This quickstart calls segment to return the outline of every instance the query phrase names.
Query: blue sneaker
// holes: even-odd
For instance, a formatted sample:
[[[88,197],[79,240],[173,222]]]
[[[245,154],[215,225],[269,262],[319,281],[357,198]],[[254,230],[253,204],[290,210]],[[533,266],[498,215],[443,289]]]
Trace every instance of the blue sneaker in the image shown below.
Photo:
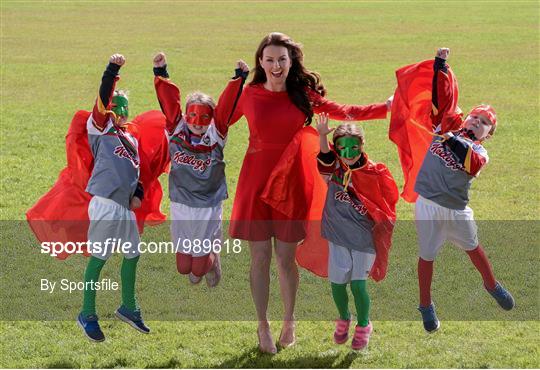
[[[128,309],[123,305],[117,309],[115,313],[118,318],[132,326],[134,328],[142,333],[149,334],[150,330],[144,323],[142,319],[140,310],[132,311]]]
[[[436,331],[440,328],[440,322],[436,316],[435,307],[432,302],[428,307],[424,307],[420,306],[418,308],[422,316],[424,328],[428,333],[432,333]]]
[[[515,305],[515,302],[513,296],[498,282],[493,290],[487,290],[492,297],[496,300],[500,307],[507,311],[513,309]]]
[[[99,325],[98,320],[98,316],[94,314],[84,316],[81,312],[76,320],[78,325],[89,339],[96,342],[101,342],[105,340],[105,337]]]

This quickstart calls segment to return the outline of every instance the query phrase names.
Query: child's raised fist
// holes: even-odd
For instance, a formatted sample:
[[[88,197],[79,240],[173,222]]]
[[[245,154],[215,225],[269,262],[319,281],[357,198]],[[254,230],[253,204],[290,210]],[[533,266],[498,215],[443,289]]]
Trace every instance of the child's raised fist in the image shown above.
[[[161,52],[159,52],[159,53],[155,55],[153,59],[154,67],[156,68],[160,68],[166,65],[167,61],[166,62],[166,57],[165,53]]]
[[[114,54],[110,57],[109,62],[110,63],[115,64],[121,66],[122,66],[125,64],[125,60],[126,61],[124,56],[120,54]]]
[[[442,47],[444,48],[439,48],[437,52],[436,57],[440,58],[444,60],[445,60],[448,58],[450,51],[450,49],[448,48],[446,48]]]
[[[243,73],[244,72],[249,72],[249,70],[250,70],[248,65],[245,61],[241,60],[238,60],[236,64],[236,69],[241,69]]]

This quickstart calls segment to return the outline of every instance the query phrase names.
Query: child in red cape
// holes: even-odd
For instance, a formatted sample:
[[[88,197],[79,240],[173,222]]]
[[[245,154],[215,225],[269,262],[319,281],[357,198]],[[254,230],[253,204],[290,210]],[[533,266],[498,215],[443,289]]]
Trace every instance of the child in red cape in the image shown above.
[[[364,141],[362,132],[354,125],[349,123],[339,126],[334,135],[334,140],[345,139],[344,143],[339,142],[337,150],[331,150],[325,136],[333,130],[328,128],[328,115],[320,115],[317,130],[307,126],[299,132],[286,150],[271,176],[262,198],[269,205],[295,220],[307,220],[307,236],[298,248],[296,257],[299,265],[322,277],[330,277],[333,293],[340,316],[337,322],[334,338],[336,343],[346,343],[351,318],[348,308],[347,283],[351,284],[358,316],[352,347],[357,350],[367,347],[372,327],[369,318],[369,296],[366,289],[366,280],[369,274],[376,282],[382,280],[386,275],[394,223],[396,218],[395,207],[399,197],[397,187],[391,174],[384,164],[372,162],[362,150]],[[328,187],[318,171],[331,175]],[[298,176],[286,176],[293,171]]]
[[[205,275],[208,287],[214,287],[219,283],[221,276],[221,268],[219,254],[221,248],[222,228],[222,203],[228,196],[225,174],[224,151],[231,117],[242,91],[243,85],[249,72],[249,67],[241,60],[237,62],[235,74],[221,95],[217,106],[210,96],[201,92],[193,93],[187,96],[185,114],[181,111],[180,90],[169,78],[165,53],[161,52],[154,56],[154,83],[160,106],[166,117],[166,132],[171,162],[171,169],[169,175],[169,195],[171,202],[171,238],[176,247],[176,260],[178,273],[188,274],[191,284],[198,284]]]
[[[363,149],[365,141],[363,131],[355,125],[350,123],[342,124],[334,130],[329,128],[327,115],[319,115],[317,127],[320,137],[319,169],[328,179],[328,190],[322,217],[321,229],[322,235],[329,243],[328,275],[331,285],[333,298],[339,313],[334,334],[334,342],[341,345],[348,340],[351,318],[348,305],[348,294],[346,288],[350,283],[357,314],[357,323],[352,343],[353,350],[360,350],[366,347],[373,328],[369,320],[370,300],[367,290],[367,278],[375,265],[377,254],[379,259],[376,268],[386,269],[387,254],[391,241],[391,232],[386,232],[384,236],[376,235],[375,227],[392,228],[397,198],[397,188],[389,172],[383,164],[376,164],[370,161]],[[378,166],[374,181],[366,181],[363,171],[368,171]],[[326,136],[333,131],[333,146],[331,149]],[[377,225],[378,212],[383,214],[383,225]],[[380,210],[374,212],[375,207]],[[380,188],[383,183],[385,188]]]
[[[162,139],[164,124],[163,116],[158,112],[149,112],[137,117],[132,124],[127,124],[128,110],[128,99],[125,93],[115,90],[118,73],[125,60],[121,54],[113,54],[103,76],[97,99],[92,112],[78,111],[74,117],[66,139],[66,149],[68,156],[68,166],[62,172],[55,186],[27,212],[27,220],[40,241],[60,241],[64,243],[83,241],[93,246],[85,273],[85,289],[82,310],[77,321],[88,338],[94,341],[101,341],[105,339],[98,322],[95,307],[95,294],[94,283],[98,281],[101,269],[112,253],[104,242],[110,240],[130,241],[129,250],[125,251],[121,274],[122,280],[122,304],[116,312],[118,317],[143,333],[149,332],[142,319],[135,295],[136,268],[139,257],[138,245],[139,235],[145,220],[159,222],[165,218],[158,209],[162,194],[158,179],[159,175],[165,171],[167,165],[166,146]],[[64,251],[57,256],[65,259],[69,255]],[[143,183],[150,194],[146,198]],[[133,210],[140,210],[136,218]],[[96,243],[101,245],[96,249]]]
[[[434,260],[446,240],[450,241],[467,253],[471,261],[482,277],[485,288],[503,309],[511,310],[515,304],[513,297],[495,278],[490,262],[478,240],[477,229],[472,209],[468,207],[470,186],[488,161],[488,155],[482,143],[494,134],[498,122],[494,109],[488,105],[475,106],[463,121],[457,107],[457,85],[446,62],[449,52],[448,48],[440,48],[432,63],[431,114],[423,120],[414,124],[426,128],[422,134],[430,137],[423,159],[414,180],[415,220],[419,244],[418,277],[420,297],[420,304],[418,308],[421,313],[424,327],[428,333],[436,332],[440,326],[431,297],[431,287]],[[410,97],[409,113],[418,111],[418,105],[422,99],[413,93]],[[405,91],[402,81],[398,78],[398,91]],[[419,70],[408,75],[413,81]],[[395,102],[394,108],[399,111],[399,103]]]

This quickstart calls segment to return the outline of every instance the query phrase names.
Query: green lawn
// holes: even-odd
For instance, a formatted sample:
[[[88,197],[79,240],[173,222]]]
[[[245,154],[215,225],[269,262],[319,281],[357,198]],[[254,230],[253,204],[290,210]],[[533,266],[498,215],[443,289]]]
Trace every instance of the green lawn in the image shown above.
[[[0,367],[480,367],[540,367],[539,281],[539,134],[539,5],[537,1],[495,2],[384,1],[332,2],[46,2],[1,1],[0,172],[0,298],[0,320],[25,320],[0,322]],[[518,306],[510,314],[499,310],[482,289],[476,272],[458,251],[447,247],[437,265],[434,286],[443,326],[436,335],[425,335],[415,312],[417,289],[415,283],[415,237],[409,221],[398,225],[388,280],[380,284],[370,283],[375,330],[367,352],[352,354],[347,347],[338,347],[331,342],[333,309],[327,283],[302,270],[298,307],[298,345],[271,358],[256,352],[256,322],[249,294],[247,251],[224,257],[224,283],[212,293],[205,287],[191,287],[176,274],[172,256],[153,256],[140,260],[139,293],[153,333],[146,337],[111,319],[119,294],[98,295],[98,308],[108,340],[101,344],[89,343],[74,323],[80,295],[45,297],[34,284],[41,277],[74,277],[83,272],[85,260],[78,256],[62,262],[39,256],[37,246],[23,223],[25,211],[50,188],[65,165],[64,137],[74,111],[91,108],[107,58],[116,51],[127,57],[119,87],[129,89],[132,115],[159,108],[152,83],[152,56],[159,50],[167,53],[171,78],[181,86],[184,95],[197,89],[217,97],[230,76],[239,57],[254,65],[253,56],[260,39],[270,31],[283,31],[304,44],[306,66],[320,73],[333,101],[365,104],[385,100],[395,89],[394,71],[400,66],[433,57],[437,47],[446,46],[452,50],[449,62],[460,81],[460,106],[467,112],[475,103],[488,102],[496,108],[500,124],[495,137],[486,144],[491,161],[471,189],[471,205],[479,222],[480,234],[498,276],[514,293]],[[399,185],[403,182],[395,147],[387,138],[388,120],[364,123],[369,158],[387,163]],[[244,118],[231,129],[226,154],[230,199],[225,202],[225,218],[229,217],[248,134]],[[281,311],[276,274],[272,271],[271,318],[277,321]],[[412,220],[412,206],[401,201],[398,205],[399,219]],[[146,230],[144,238],[168,238],[166,227]],[[118,276],[118,257],[105,266],[104,276]],[[273,322],[274,336],[279,336],[279,321]],[[163,209],[168,213],[169,203],[164,198]]]

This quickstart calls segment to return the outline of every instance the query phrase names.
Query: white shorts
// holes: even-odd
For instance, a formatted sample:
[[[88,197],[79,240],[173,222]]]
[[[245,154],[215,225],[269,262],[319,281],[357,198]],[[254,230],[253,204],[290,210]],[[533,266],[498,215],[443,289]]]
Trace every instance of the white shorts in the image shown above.
[[[448,208],[441,206],[434,202],[419,196],[416,202],[415,209],[415,222],[417,231],[419,246],[419,256],[423,259],[429,261],[434,260],[445,241],[450,241],[459,247],[466,251],[473,250],[478,246],[477,226],[474,220],[474,212],[469,206],[462,210],[457,210]]]
[[[350,282],[353,280],[366,280],[373,265],[376,256],[373,254],[354,250],[337,245],[329,241],[329,259],[328,263],[329,279],[332,283],[341,284],[345,284]]]
[[[90,223],[88,234],[88,240],[92,246],[92,256],[106,261],[111,255],[113,250],[122,252],[125,257],[129,259],[139,256],[139,244],[140,240],[135,215],[133,212],[112,200],[98,196],[93,196],[89,205],[88,212]]]
[[[176,251],[196,257],[204,256],[210,253],[215,240],[221,242],[222,236],[222,203],[220,202],[217,206],[213,207],[200,208],[190,207],[181,203],[171,202],[170,206],[171,214],[171,239],[177,248]]]

